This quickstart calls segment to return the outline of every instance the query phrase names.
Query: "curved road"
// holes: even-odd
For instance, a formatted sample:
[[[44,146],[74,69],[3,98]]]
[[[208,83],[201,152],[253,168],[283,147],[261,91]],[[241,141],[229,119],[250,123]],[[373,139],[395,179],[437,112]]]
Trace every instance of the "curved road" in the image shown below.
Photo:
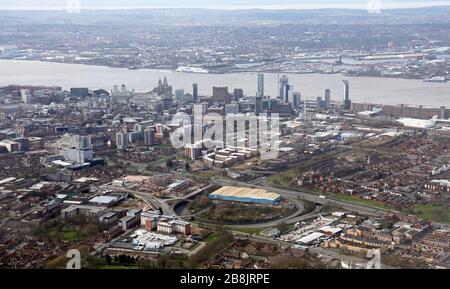
[[[360,204],[353,203],[334,199],[330,198],[321,198],[320,196],[308,193],[297,191],[275,188],[276,187],[265,186],[250,184],[243,182],[232,180],[222,179],[218,179],[214,182],[219,185],[226,186],[236,186],[256,188],[262,189],[279,194],[285,198],[290,199],[299,199],[309,201],[317,204],[328,205],[339,207],[350,211],[354,211],[366,215],[381,217],[387,214],[389,211],[381,209],[371,207]]]

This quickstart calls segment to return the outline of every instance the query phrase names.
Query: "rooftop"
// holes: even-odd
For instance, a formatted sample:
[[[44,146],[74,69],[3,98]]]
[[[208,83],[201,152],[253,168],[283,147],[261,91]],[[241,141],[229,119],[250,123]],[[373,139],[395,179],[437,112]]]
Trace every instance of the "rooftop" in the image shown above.
[[[212,193],[211,195],[217,195],[231,197],[247,198],[262,199],[266,199],[275,200],[277,199],[281,196],[275,193],[270,193],[263,189],[256,189],[241,187],[240,187],[225,186],[221,188]]]

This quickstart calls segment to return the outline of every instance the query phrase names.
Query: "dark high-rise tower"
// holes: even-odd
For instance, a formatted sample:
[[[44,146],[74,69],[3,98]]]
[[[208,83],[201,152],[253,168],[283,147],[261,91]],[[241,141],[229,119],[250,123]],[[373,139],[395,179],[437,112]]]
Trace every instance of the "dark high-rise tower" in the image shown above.
[[[346,110],[350,110],[351,106],[350,93],[350,85],[348,80],[344,80],[343,82],[344,84],[344,109]]]
[[[196,105],[199,101],[198,94],[198,84],[193,84],[193,101]]]
[[[258,89],[257,96],[259,97],[263,97],[265,96],[264,85],[264,74],[258,74]]]
[[[284,103],[289,103],[290,101],[290,95],[292,91],[292,86],[286,83],[286,84],[282,86],[283,90],[282,91],[282,99]]]
[[[331,106],[331,91],[330,89],[326,89],[325,92],[325,107],[328,108]]]
[[[279,98],[284,101],[285,101],[285,97],[284,93],[286,90],[286,86],[290,85],[289,84],[289,80],[286,75],[283,75],[281,79],[279,81],[280,89]]]

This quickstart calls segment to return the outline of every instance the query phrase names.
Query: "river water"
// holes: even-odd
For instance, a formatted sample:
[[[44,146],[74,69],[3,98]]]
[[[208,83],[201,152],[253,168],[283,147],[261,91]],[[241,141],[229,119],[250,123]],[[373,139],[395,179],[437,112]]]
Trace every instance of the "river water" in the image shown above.
[[[88,87],[92,89],[102,88],[110,91],[114,85],[124,84],[129,88],[138,91],[147,91],[155,87],[160,78],[167,77],[169,83],[176,89],[184,89],[186,93],[192,93],[192,83],[198,83],[200,95],[212,95],[212,86],[228,86],[231,93],[234,88],[243,88],[246,95],[255,95],[257,90],[257,73],[201,74],[183,73],[165,70],[131,70],[124,68],[112,68],[108,67],[28,61],[10,60],[0,60],[0,86],[15,84],[20,85],[44,85],[61,86],[66,89],[73,87]],[[288,74],[290,84],[294,86],[294,91],[300,91],[303,97],[314,99],[318,96],[324,96],[325,89],[331,89],[332,101],[341,101],[343,97],[343,86],[342,82],[345,78],[350,81],[350,95],[353,102],[366,102],[384,104],[408,104],[438,106],[444,105],[450,107],[450,82],[442,83],[429,83],[418,80],[395,79],[391,78],[349,77],[338,74]],[[266,95],[276,96],[278,88],[277,73],[265,73],[265,91]]]

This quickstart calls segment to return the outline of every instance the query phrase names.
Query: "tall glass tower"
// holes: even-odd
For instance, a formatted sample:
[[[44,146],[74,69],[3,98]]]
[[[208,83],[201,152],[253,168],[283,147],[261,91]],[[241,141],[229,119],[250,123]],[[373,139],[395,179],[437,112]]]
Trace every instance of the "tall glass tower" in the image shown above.
[[[257,96],[259,97],[263,97],[265,96],[264,85],[264,74],[258,74],[258,91]]]
[[[351,108],[350,91],[350,85],[348,80],[345,80],[343,81],[344,85],[344,108],[345,110],[349,110]]]

